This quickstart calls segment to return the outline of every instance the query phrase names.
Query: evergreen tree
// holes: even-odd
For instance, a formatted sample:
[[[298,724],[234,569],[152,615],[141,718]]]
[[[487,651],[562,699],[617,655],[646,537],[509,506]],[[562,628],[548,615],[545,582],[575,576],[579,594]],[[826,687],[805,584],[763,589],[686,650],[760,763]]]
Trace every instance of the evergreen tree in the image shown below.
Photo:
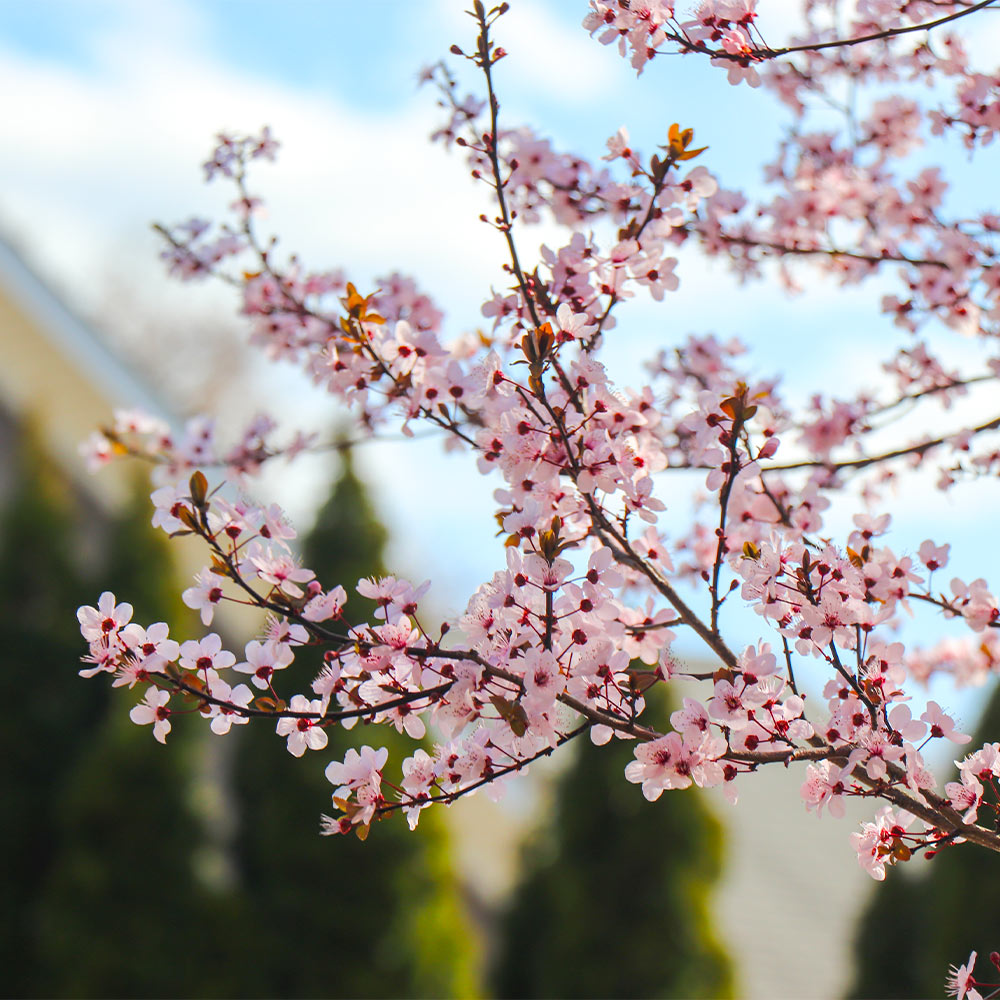
[[[653,805],[621,777],[635,745],[621,742],[598,748],[581,736],[573,762],[557,782],[551,819],[524,851],[524,874],[503,917],[498,954],[493,969],[494,992],[501,997],[730,997],[733,971],[713,933],[708,912],[709,890],[721,871],[722,829],[697,790],[667,792]]]
[[[0,799],[5,819],[0,824],[0,850],[6,866],[0,934],[0,963],[8,996],[35,993],[39,964],[37,889],[51,868],[58,848],[57,821],[63,804],[55,792],[72,761],[78,741],[88,739],[98,721],[106,695],[102,687],[84,685],[77,675],[81,642],[75,616],[76,607],[92,595],[80,569],[69,484],[43,456],[31,434],[24,433],[14,463],[12,488],[0,513],[0,630],[4,637],[3,669],[0,673],[0,698],[8,711],[0,730]]]
[[[942,850],[926,864],[917,858],[905,866],[889,869],[886,881],[874,887],[870,900],[859,922],[855,940],[856,974],[849,996],[858,998],[881,997],[889,998],[942,995],[944,968],[964,962],[971,950],[977,950],[983,962],[991,951],[1000,950],[1000,907],[996,906],[1000,879],[1000,857],[983,849],[960,847]],[[994,739],[1000,726],[1000,688],[995,688],[968,748],[956,748],[955,758]],[[887,947],[895,957],[891,966],[884,961]]]
[[[413,745],[388,727],[328,730],[330,741],[326,752],[299,761],[286,754],[272,727],[250,725],[241,733],[237,767],[237,789],[242,817],[239,850],[243,881],[251,911],[245,937],[252,949],[241,988],[260,996],[471,996],[475,991],[472,942],[464,924],[459,889],[449,866],[446,833],[439,815],[423,815],[418,830],[411,833],[400,815],[375,825],[364,845],[353,837],[319,837],[319,813],[330,808],[331,787],[323,775],[323,764],[364,743],[388,746],[396,767]],[[386,536],[345,451],[343,469],[304,546],[304,561],[326,585],[342,584],[350,596],[346,613],[349,621],[372,620],[373,605],[352,592],[357,578],[382,571],[382,555]],[[321,664],[300,649],[295,666],[303,688]]]
[[[192,779],[203,763],[205,732],[199,720],[176,717],[168,750],[152,739],[150,732],[131,723],[116,697],[96,730],[79,740],[64,762],[63,788],[47,792],[58,800],[59,853],[39,892],[39,937],[42,962],[36,991],[52,995],[127,997],[215,995],[230,993],[226,941],[234,914],[234,900],[210,888],[196,871],[196,861],[205,841],[205,825],[192,804]],[[173,628],[191,617],[180,602],[167,541],[149,525],[149,500],[138,493],[111,533],[102,588],[127,596],[135,608],[134,619],[143,624],[166,620]],[[99,686],[99,680],[86,683],[72,677],[77,692]]]

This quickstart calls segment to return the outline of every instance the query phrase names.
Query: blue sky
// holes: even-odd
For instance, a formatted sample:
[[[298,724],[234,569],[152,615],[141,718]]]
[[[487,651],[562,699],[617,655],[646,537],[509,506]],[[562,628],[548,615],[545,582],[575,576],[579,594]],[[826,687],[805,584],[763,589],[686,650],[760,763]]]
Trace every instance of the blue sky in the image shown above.
[[[357,3],[244,0],[113,0],[0,2],[0,93],[4,93],[5,141],[0,157],[0,223],[55,282],[89,308],[98,307],[112,274],[138,286],[163,313],[202,302],[206,309],[232,309],[228,293],[172,284],[161,273],[149,221],[222,214],[229,192],[202,184],[200,167],[217,129],[251,130],[269,122],[284,145],[278,165],[262,167],[254,187],[270,202],[268,225],[315,267],[344,265],[362,286],[393,267],[413,273],[447,310],[450,333],[475,327],[489,285],[502,283],[503,247],[476,216],[487,207],[485,188],[470,183],[458,159],[425,142],[439,119],[431,91],[415,89],[417,70],[474,37],[462,0]],[[561,145],[600,157],[607,137],[626,123],[637,146],[650,152],[673,120],[695,128],[697,143],[710,146],[702,161],[729,185],[758,188],[759,169],[780,134],[783,115],[766,92],[728,86],[724,74],[695,59],[657,59],[639,80],[617,53],[590,40],[578,26],[587,5],[567,0],[520,0],[498,26],[499,41],[511,52],[497,72],[505,123],[531,122]],[[661,307],[638,301],[624,313],[612,370],[623,383],[641,380],[641,360],[692,331],[739,335],[753,344],[757,371],[785,370],[789,391],[798,397],[878,382],[878,364],[901,338],[877,313],[878,285],[844,290],[822,279],[807,279],[805,294],[790,299],[770,283],[742,288],[718,266],[687,257],[680,264],[681,289]],[[465,458],[442,456],[438,442],[374,445],[360,458],[394,531],[397,565],[416,578],[432,577],[444,611],[457,611],[472,588],[503,562],[493,534],[491,493],[498,483],[480,478]],[[247,409],[263,404],[288,414],[292,424],[327,425],[331,409],[291,371],[259,373]],[[896,548],[907,552],[988,493],[939,496],[899,497],[904,523]],[[267,484],[303,524],[325,488],[323,465],[294,478],[282,473]],[[793,25],[784,2],[762,5],[761,23],[770,42],[781,42]],[[975,576],[981,545],[973,531],[957,532],[956,570]],[[519,235],[528,260],[540,242],[559,240],[559,230],[544,226]],[[668,497],[674,524],[688,507],[682,495]],[[464,499],[456,510],[439,504],[442,487]],[[848,525],[843,515],[830,522],[839,531]]]

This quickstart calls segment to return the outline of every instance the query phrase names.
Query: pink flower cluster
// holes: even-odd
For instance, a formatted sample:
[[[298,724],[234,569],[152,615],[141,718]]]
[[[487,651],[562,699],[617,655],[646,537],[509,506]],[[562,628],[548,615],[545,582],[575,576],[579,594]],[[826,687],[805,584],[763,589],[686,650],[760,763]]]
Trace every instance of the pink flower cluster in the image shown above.
[[[762,58],[758,53],[760,38],[753,30],[756,13],[756,0],[702,0],[690,20],[676,21],[674,5],[670,0],[648,0],[626,3],[591,0],[591,8],[582,25],[604,45],[616,43],[622,56],[628,55],[632,66],[640,73],[652,57],[664,51],[701,53],[714,56],[712,62],[727,69],[730,84],[746,82],[752,87],[760,86],[760,78],[752,64]]]

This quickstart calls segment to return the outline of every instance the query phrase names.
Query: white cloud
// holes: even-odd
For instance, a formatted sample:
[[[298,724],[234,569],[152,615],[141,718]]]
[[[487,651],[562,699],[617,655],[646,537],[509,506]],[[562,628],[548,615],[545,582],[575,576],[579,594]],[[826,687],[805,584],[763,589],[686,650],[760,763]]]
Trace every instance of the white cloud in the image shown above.
[[[415,274],[452,314],[452,331],[475,324],[488,286],[505,284],[501,238],[477,218],[490,204],[489,189],[468,179],[460,157],[427,144],[439,114],[429,93],[406,93],[391,111],[363,111],[348,96],[279,82],[222,63],[212,50],[211,24],[195,4],[156,5],[107,0],[86,39],[90,66],[60,64],[0,47],[0,92],[19,95],[5,106],[5,149],[0,165],[0,217],[20,233],[57,276],[85,296],[103,285],[108,259],[146,284],[156,298],[201,294],[169,284],[160,272],[149,220],[174,221],[193,213],[219,217],[231,196],[223,186],[203,187],[199,167],[218,128],[251,129],[270,122],[285,145],[277,167],[262,166],[252,185],[271,205],[264,227],[282,234],[281,249],[301,251],[307,264],[322,267],[342,265],[363,284],[393,266]],[[849,350],[833,349],[844,315],[856,316],[878,299],[873,285],[847,293],[825,278],[809,277],[804,295],[790,303],[768,286],[739,289],[720,267],[687,257],[678,269],[682,288],[654,311],[642,295],[622,309],[619,356],[610,367],[633,385],[642,379],[638,360],[692,332],[744,333],[764,343],[761,368],[777,355],[797,380],[793,389],[800,398],[806,385],[837,392],[842,383],[869,370],[878,378],[875,337]],[[625,62],[587,38],[576,19],[562,20],[563,7],[519,0],[497,29],[511,53],[502,73],[515,121],[535,92],[577,114],[592,107],[604,117],[620,113],[617,104],[598,100],[633,75]],[[390,488],[397,469],[406,466],[408,480],[456,481],[455,462],[430,469],[431,457],[409,460],[384,449],[371,470]],[[464,0],[436,0],[427,10],[445,50],[452,40],[465,45],[472,34]],[[432,496],[388,503],[403,522],[400,536],[421,539],[440,521]],[[541,242],[556,242],[554,226],[524,230],[519,241],[528,260]],[[284,375],[282,401],[294,396],[298,420],[315,411],[315,397],[293,388]],[[766,12],[774,31],[788,28],[789,0]],[[352,40],[332,37],[330,58],[336,58]],[[470,514],[461,530],[465,538],[477,538]],[[422,540],[412,551],[422,562],[427,547]],[[642,110],[620,108],[623,122]],[[818,366],[817,338],[827,362]]]
[[[365,274],[398,266],[445,285],[484,287],[496,272],[501,246],[477,217],[488,204],[488,191],[466,177],[459,159],[429,145],[426,138],[439,119],[429,94],[409,95],[393,113],[378,115],[355,110],[338,98],[271,82],[219,65],[204,50],[197,17],[182,17],[180,4],[165,21],[159,8],[141,5],[142,16],[127,16],[90,41],[99,58],[99,73],[33,60],[12,50],[0,52],[0,89],[21,95],[5,117],[6,144],[18,154],[0,163],[0,205],[16,229],[26,232],[35,250],[68,271],[71,260],[86,262],[118,241],[142,239],[152,218],[170,221],[192,212],[220,214],[230,197],[230,191],[202,188],[199,167],[220,127],[247,131],[270,121],[284,144],[278,169],[260,169],[253,185],[271,203],[271,216],[290,249],[300,250],[321,267],[341,264]]]
[[[519,92],[544,94],[547,99],[567,104],[586,105],[605,94],[625,70],[605,57],[600,46],[591,41],[581,27],[586,6],[577,4],[561,6],[541,3],[536,0],[518,0],[495,24],[491,37],[509,53],[502,64],[504,76]],[[464,12],[471,4],[454,0],[437,0],[437,15],[447,25],[454,42],[468,52],[474,49],[474,21]],[[555,15],[554,10],[572,15],[567,18]]]
[[[200,167],[219,128],[254,129],[269,121],[284,144],[276,166],[261,164],[250,185],[269,202],[263,229],[281,234],[280,250],[300,252],[307,263],[318,267],[343,266],[362,284],[395,267],[413,274],[455,315],[453,331],[478,323],[480,305],[491,283],[505,285],[503,239],[477,219],[490,206],[489,189],[469,178],[459,157],[427,143],[440,114],[430,93],[407,93],[397,109],[384,113],[361,111],[338,97],[263,79],[223,65],[211,56],[206,39],[207,25],[192,8],[109,5],[110,22],[97,25],[87,41],[98,69],[55,64],[9,49],[0,52],[0,90],[21,95],[5,123],[7,148],[18,152],[0,162],[0,217],[20,235],[36,260],[91,307],[103,292],[108,263],[165,305],[205,291],[199,286],[178,286],[162,275],[150,220],[172,222],[194,213],[218,218],[233,195],[222,183],[204,187]],[[477,520],[492,537],[490,494],[496,483],[480,484],[473,468],[466,475],[439,456],[440,444],[426,442],[413,453],[400,446],[375,446],[364,460],[396,530],[398,559],[416,574],[437,558],[447,567],[477,534]],[[284,413],[291,426],[324,424],[331,419],[327,402],[286,369],[273,374],[263,403]],[[316,467],[298,476],[282,471],[268,483],[300,519],[306,517],[318,474]],[[438,490],[398,492],[399,475],[407,482],[447,482],[462,495],[477,493],[461,517],[440,508]],[[468,561],[448,573],[440,599],[455,602],[462,589],[482,577],[482,562]],[[529,249],[547,237],[540,226],[524,238]]]

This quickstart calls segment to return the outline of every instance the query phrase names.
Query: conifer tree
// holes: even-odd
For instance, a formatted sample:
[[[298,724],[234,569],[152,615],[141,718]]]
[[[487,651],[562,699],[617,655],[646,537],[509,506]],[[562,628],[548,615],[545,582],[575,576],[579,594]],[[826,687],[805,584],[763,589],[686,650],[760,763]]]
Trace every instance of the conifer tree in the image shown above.
[[[323,763],[365,743],[390,746],[390,758],[399,762],[413,745],[380,726],[377,731],[330,729],[328,750],[312,759],[296,760],[282,751],[279,738],[264,726],[250,726],[240,734],[236,786],[242,812],[239,851],[243,882],[251,910],[245,938],[256,946],[246,969],[245,989],[262,996],[473,996],[473,946],[463,920],[459,888],[449,865],[443,817],[427,814],[412,834],[400,815],[375,825],[364,845],[353,837],[319,837],[319,814],[330,807],[331,787],[323,775]],[[305,544],[304,560],[327,586],[340,582],[350,594],[346,614],[350,621],[372,620],[373,605],[352,592],[358,578],[381,570],[386,535],[345,450],[342,471]],[[309,650],[300,650],[293,669],[317,672],[321,663],[309,661]]]
[[[205,841],[205,828],[192,802],[193,778],[203,763],[205,728],[178,715],[170,735],[171,753],[119,711],[110,710],[88,738],[81,739],[66,758],[55,823],[61,846],[48,877],[39,885],[40,992],[53,995],[102,996],[226,995],[232,991],[225,944],[237,901],[213,889],[198,875],[196,863]],[[173,632],[190,614],[181,604],[167,541],[149,525],[149,503],[139,492],[114,527],[103,573],[103,588],[130,595],[138,622],[168,621]],[[161,936],[163,928],[178,929],[186,948],[165,956]]]
[[[888,870],[886,882],[875,887],[858,925],[855,941],[856,973],[850,996],[860,998],[877,996],[889,998],[939,995],[941,988],[941,968],[965,962],[971,949],[978,951],[984,964],[990,951],[1000,950],[1000,908],[997,903],[1000,886],[1000,858],[995,853],[944,849],[913,873],[914,864]],[[1000,687],[992,695],[968,747],[979,747],[995,738],[1000,728]],[[884,960],[886,948],[891,946],[894,961],[890,968]],[[955,759],[964,757],[964,749],[956,746]]]
[[[722,828],[696,789],[666,793],[653,806],[621,778],[625,767],[633,757],[630,743],[599,748],[580,738],[573,762],[557,781],[550,819],[523,851],[524,873],[502,920],[500,944],[493,970],[494,993],[503,997],[724,997],[732,995],[732,971],[728,958],[715,937],[709,917],[709,891],[721,872]]]
[[[9,710],[0,731],[0,797],[4,818],[0,825],[0,853],[6,868],[0,922],[0,960],[7,996],[36,993],[39,962],[37,889],[50,870],[58,849],[57,820],[63,805],[55,791],[71,763],[75,747],[92,733],[107,697],[104,690],[82,690],[75,668],[80,656],[74,610],[89,593],[80,568],[69,484],[44,457],[32,434],[23,433],[13,464],[12,486],[0,513],[0,629],[6,642],[0,679],[0,699]]]

